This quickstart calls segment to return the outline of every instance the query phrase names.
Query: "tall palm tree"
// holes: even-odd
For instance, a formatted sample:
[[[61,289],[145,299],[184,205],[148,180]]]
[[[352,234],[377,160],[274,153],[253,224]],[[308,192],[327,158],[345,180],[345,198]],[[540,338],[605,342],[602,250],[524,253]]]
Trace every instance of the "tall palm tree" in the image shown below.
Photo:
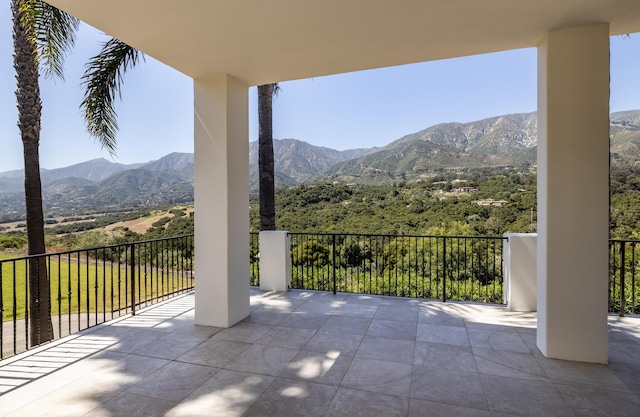
[[[258,107],[259,129],[259,161],[258,165],[259,175],[259,196],[260,218],[260,230],[276,230],[275,211],[275,184],[274,161],[273,139],[272,122],[272,104],[273,98],[278,92],[280,88],[277,83],[272,84],[267,84],[258,86]]]
[[[74,44],[76,31],[79,24],[78,20],[42,1],[36,0],[11,0],[14,48],[14,66],[17,82],[16,96],[18,111],[18,124],[23,144],[25,175],[25,193],[28,255],[45,254],[44,226],[39,158],[39,146],[41,123],[41,102],[39,86],[40,68],[42,64],[43,76],[62,78],[63,60]],[[50,314],[50,299],[49,280],[44,257],[30,258],[28,276],[30,339],[31,344],[35,345],[51,340],[53,336]]]

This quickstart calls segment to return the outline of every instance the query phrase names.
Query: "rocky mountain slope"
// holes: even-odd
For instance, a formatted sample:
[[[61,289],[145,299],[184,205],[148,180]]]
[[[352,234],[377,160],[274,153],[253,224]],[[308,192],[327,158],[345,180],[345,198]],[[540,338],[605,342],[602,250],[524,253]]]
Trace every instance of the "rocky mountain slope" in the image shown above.
[[[434,171],[449,170],[463,170],[484,167],[519,166],[527,167],[536,164],[537,128],[537,113],[529,113],[504,115],[467,123],[447,123],[439,124],[405,136],[363,157],[342,162],[330,167],[316,175],[313,180],[318,181],[327,179],[336,181],[374,183],[382,183],[389,180],[406,179],[415,179],[431,175]],[[640,110],[611,113],[610,140],[613,163],[634,163],[640,160]]]

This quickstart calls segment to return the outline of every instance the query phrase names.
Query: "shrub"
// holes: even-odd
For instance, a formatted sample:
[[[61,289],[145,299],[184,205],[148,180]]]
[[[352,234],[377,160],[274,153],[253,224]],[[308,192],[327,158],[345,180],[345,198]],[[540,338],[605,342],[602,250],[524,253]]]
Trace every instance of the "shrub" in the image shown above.
[[[293,249],[292,261],[295,266],[307,265],[319,267],[329,264],[329,258],[330,252],[329,248],[316,241],[311,241],[309,242],[305,242]]]

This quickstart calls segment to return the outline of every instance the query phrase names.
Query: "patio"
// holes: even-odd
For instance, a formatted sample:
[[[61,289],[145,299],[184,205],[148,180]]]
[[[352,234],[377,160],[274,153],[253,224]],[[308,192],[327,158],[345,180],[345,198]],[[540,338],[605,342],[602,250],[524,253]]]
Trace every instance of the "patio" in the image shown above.
[[[17,416],[415,416],[637,416],[640,409],[640,323],[637,318],[609,317],[609,366],[547,359],[535,348],[536,314],[511,312],[501,306],[305,291],[282,293],[263,293],[251,288],[251,316],[230,329],[194,326],[194,293],[142,310],[138,315],[117,320],[0,362],[0,416]]]

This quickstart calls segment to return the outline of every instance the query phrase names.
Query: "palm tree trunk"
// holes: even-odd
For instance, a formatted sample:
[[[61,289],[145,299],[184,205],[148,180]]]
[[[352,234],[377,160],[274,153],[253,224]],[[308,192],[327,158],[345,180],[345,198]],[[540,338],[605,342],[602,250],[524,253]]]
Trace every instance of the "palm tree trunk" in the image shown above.
[[[275,197],[273,135],[272,130],[272,103],[275,84],[258,85],[258,106],[259,128],[259,193],[260,215],[260,230],[276,230],[275,217]]]
[[[20,8],[21,0],[12,0],[13,35],[14,43],[14,68],[16,72],[17,86],[16,94],[18,111],[18,124],[24,149],[26,217],[29,255],[45,253],[44,227],[39,159],[39,144],[41,113],[41,105],[39,85],[39,67],[36,47],[22,21]],[[28,279],[30,340],[32,346],[51,340],[53,335],[50,314],[50,296],[49,281],[44,258],[32,258],[29,262]]]

